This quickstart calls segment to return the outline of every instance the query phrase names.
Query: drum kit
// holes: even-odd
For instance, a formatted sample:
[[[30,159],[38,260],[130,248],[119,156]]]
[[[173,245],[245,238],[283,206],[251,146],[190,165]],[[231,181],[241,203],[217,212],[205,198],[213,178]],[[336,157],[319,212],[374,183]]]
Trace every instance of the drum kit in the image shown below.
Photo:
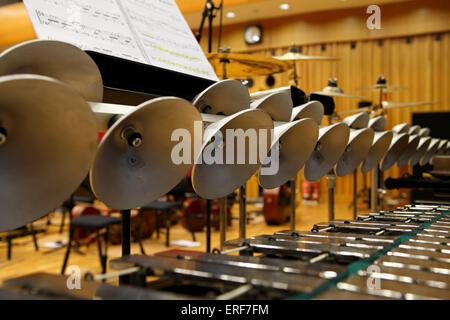
[[[192,183],[195,191],[203,200],[221,199],[221,250],[225,243],[225,197],[240,187],[240,202],[239,247],[247,247],[242,252],[264,252],[268,257],[228,257],[206,254],[199,256],[185,255],[131,256],[123,245],[123,258],[111,264],[118,266],[131,264],[139,268],[139,281],[145,281],[145,276],[159,269],[159,274],[226,282],[224,288],[233,289],[226,297],[234,297],[236,286],[245,283],[248,287],[237,291],[252,294],[255,287],[273,292],[273,297],[285,296],[287,292],[311,292],[343,271],[341,266],[316,265],[321,261],[352,261],[372,257],[387,243],[396,243],[394,238],[381,240],[356,237],[344,245],[331,239],[334,234],[363,231],[371,234],[395,237],[403,233],[429,234],[431,229],[434,237],[447,231],[441,207],[409,207],[400,213],[394,212],[395,218],[405,218],[407,222],[382,222],[383,218],[394,219],[384,212],[352,222],[334,220],[334,188],[337,176],[344,176],[355,171],[361,163],[363,172],[387,170],[399,161],[426,164],[437,154],[448,154],[449,142],[429,137],[430,129],[402,124],[385,131],[385,117],[381,115],[371,119],[369,113],[364,111],[327,126],[320,126],[325,111],[324,104],[309,97],[298,106],[293,96],[299,93],[292,87],[250,95],[246,87],[238,80],[226,79],[215,83],[201,92],[191,101],[175,97],[157,97],[137,106],[102,103],[103,88],[102,77],[95,63],[85,52],[70,44],[48,40],[34,40],[20,44],[0,53],[0,137],[2,188],[0,199],[3,213],[0,217],[0,231],[11,230],[42,217],[68,198],[89,173],[92,189],[98,199],[110,207],[121,210],[125,220],[131,209],[146,205],[167,193],[192,169]],[[312,233],[278,234],[271,236],[246,239],[245,183],[255,173],[262,188],[274,189],[290,181],[294,189],[297,174],[303,166],[305,178],[312,182],[326,176],[330,195],[329,224],[318,224]],[[344,94],[333,79],[326,88],[313,94],[324,96],[361,98]],[[172,156],[183,136],[191,137],[189,147],[183,149],[183,162],[175,163]],[[243,148],[233,142],[239,139],[227,132],[240,130],[245,133]],[[280,255],[299,258],[286,265],[271,257]],[[340,285],[350,292],[358,286],[357,280]],[[291,205],[291,230],[295,230],[295,200]],[[423,229],[416,221],[422,220],[437,226]],[[254,150],[259,156],[253,162],[247,150]],[[252,139],[251,131],[269,133],[268,137],[258,134]],[[223,53],[220,59],[241,60]],[[105,135],[97,146],[98,133],[104,131]],[[277,172],[265,174],[274,164]],[[20,281],[11,281],[11,286],[22,286]],[[232,69],[227,69],[224,75],[233,76]],[[37,283],[47,276],[37,277],[32,279]],[[362,270],[356,277],[366,277]],[[440,250],[435,257],[444,255]],[[314,236],[321,234],[331,238]]]

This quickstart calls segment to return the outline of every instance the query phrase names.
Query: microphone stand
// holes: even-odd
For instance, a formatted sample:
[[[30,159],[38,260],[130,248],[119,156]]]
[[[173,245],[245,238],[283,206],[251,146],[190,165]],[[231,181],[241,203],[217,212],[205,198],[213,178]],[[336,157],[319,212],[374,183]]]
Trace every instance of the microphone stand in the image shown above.
[[[221,8],[215,6],[212,0],[207,0],[202,14],[202,18],[199,29],[196,35],[196,40],[200,43],[202,36],[203,31],[206,18],[208,18],[208,53],[212,53],[212,41],[213,21],[216,16],[214,11]],[[211,200],[207,200],[206,203],[206,251],[207,253],[211,252],[211,216],[210,218],[211,210]],[[221,207],[220,214],[220,229],[221,231],[220,244],[221,249],[225,240],[225,230],[226,226],[222,226],[224,210],[227,208],[222,208],[223,204],[223,200],[219,202]]]
[[[208,53],[212,53],[212,37],[213,21],[216,16],[214,12],[216,10],[220,9],[220,7],[216,7],[213,2],[212,0],[207,0],[205,6],[204,10],[202,14],[202,19],[200,25],[199,30],[196,35],[196,40],[200,43],[202,37],[202,33],[206,19],[207,17],[208,19]]]

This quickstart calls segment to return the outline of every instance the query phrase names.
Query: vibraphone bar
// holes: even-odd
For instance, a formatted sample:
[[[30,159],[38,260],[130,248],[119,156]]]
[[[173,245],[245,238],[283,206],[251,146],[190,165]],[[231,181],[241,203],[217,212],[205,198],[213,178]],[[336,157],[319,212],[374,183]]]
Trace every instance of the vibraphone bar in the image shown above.
[[[434,299],[450,299],[450,226],[449,207],[445,205],[434,206],[408,205],[393,211],[383,211],[359,216],[357,220],[335,220],[325,223],[315,224],[311,232],[288,230],[277,232],[273,235],[261,235],[242,240],[243,239],[227,241],[228,246],[243,248],[241,254],[258,254],[285,259],[304,259],[309,256],[310,262],[316,265],[323,263],[346,265],[346,270],[316,289],[311,293],[301,293],[293,298],[310,299]],[[324,258],[319,260],[311,256]]]
[[[225,245],[234,249],[209,253],[181,250],[164,251],[152,256],[140,255],[130,255],[110,261],[110,266],[118,271],[110,274],[86,277],[83,282],[81,291],[67,289],[67,276],[37,274],[5,281],[1,294],[10,296],[14,294],[32,299],[213,299],[221,300],[236,299],[450,299],[450,215],[450,207],[442,205],[437,206],[409,205],[390,211],[374,212],[359,216],[357,220],[333,220],[329,222],[315,224],[311,231],[280,231],[270,235],[260,235],[248,238],[227,241]],[[128,274],[129,285],[114,286],[96,281],[115,277],[119,274]],[[228,255],[232,252],[239,252],[239,255]]]

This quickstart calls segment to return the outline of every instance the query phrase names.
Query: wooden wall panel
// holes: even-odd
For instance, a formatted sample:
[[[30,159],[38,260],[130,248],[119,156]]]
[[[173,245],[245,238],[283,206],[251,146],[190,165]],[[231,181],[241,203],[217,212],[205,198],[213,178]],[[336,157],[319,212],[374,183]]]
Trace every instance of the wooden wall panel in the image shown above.
[[[395,124],[411,121],[413,112],[450,111],[450,89],[449,85],[450,77],[450,32],[440,33],[440,40],[437,40],[435,34],[413,36],[408,41],[405,37],[379,40],[366,40],[356,41],[356,48],[351,49],[350,42],[326,43],[326,47],[323,52],[320,44],[316,44],[301,46],[304,54],[333,56],[339,58],[339,62],[309,62],[297,63],[300,76],[300,88],[307,92],[318,90],[325,86],[328,78],[337,77],[339,81],[339,85],[345,92],[366,95],[369,101],[378,101],[377,93],[360,92],[356,89],[374,84],[379,74],[384,74],[391,85],[404,87],[409,89],[389,94],[388,98],[393,101],[400,102],[432,100],[441,102],[435,105],[421,106],[409,108],[401,108],[389,110],[387,116],[387,129],[392,128]],[[336,192],[337,196],[349,196],[353,189],[352,177],[348,176],[338,179]],[[359,100],[336,98],[336,111],[342,111],[356,108]],[[265,56],[287,52],[288,48],[265,49],[251,52]],[[284,86],[289,84],[289,72],[275,75],[276,81],[276,86]],[[268,89],[265,83],[265,77],[255,77],[255,84],[251,91],[256,91]],[[391,176],[397,177],[408,171],[407,167],[400,169],[395,167],[385,173],[385,177]],[[325,190],[325,179],[321,179],[322,195]],[[253,179],[249,184],[249,190],[255,190]],[[358,175],[358,183],[362,184],[362,174]],[[329,123],[324,118],[323,125]],[[299,174],[299,182],[303,175]]]

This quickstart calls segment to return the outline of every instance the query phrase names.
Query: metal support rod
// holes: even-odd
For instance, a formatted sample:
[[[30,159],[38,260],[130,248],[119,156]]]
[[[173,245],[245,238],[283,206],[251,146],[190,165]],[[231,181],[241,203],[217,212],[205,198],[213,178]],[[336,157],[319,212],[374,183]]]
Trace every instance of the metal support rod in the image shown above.
[[[309,262],[309,263],[313,264],[317,262],[321,261],[325,259],[329,256],[329,253],[324,253],[322,254],[321,254],[310,259]]]
[[[140,267],[131,267],[131,268],[109,273],[96,275],[91,273],[90,272],[85,274],[85,280],[90,281],[98,281],[119,277],[126,275],[129,275],[137,272],[140,271]]]
[[[240,187],[239,192],[239,238],[244,239],[246,238],[246,225],[247,221],[246,208],[246,184],[245,184]]]
[[[131,249],[131,210],[127,209],[129,210],[121,210],[122,220],[122,257],[125,256],[130,255]],[[124,275],[119,277],[119,284],[123,285],[131,283],[130,282],[130,276],[128,275]]]
[[[231,249],[225,251],[221,251],[220,254],[224,255],[236,252],[239,252],[249,249],[249,246],[245,246],[247,245]]]
[[[355,169],[353,175],[353,219],[356,220],[357,218],[357,169]]]
[[[290,181],[291,197],[290,201],[291,203],[290,222],[290,228],[291,230],[295,230],[296,228],[296,183],[297,179],[295,178],[294,178]]]
[[[215,8],[216,9],[213,2],[211,1],[209,1],[211,7],[210,8],[208,15],[208,53],[212,53],[212,43],[213,25],[213,21],[215,17],[214,12]]]
[[[236,289],[235,289],[225,293],[218,296],[217,296],[216,300],[230,300],[235,299],[240,296],[250,291],[253,287],[251,284],[248,284],[237,287]]]
[[[379,170],[378,172],[379,180],[379,190],[376,191],[378,191],[380,196],[379,197],[380,210],[384,210],[384,202],[385,192],[384,179],[384,175],[383,171]]]
[[[122,219],[122,257],[130,254],[131,242],[130,244],[131,238],[131,210],[123,210],[121,211]]]
[[[220,223],[219,225],[220,231],[220,243],[219,247],[221,251],[222,249],[223,251],[224,243],[226,240],[227,217],[226,213],[227,211],[227,197],[224,197],[220,199],[220,215],[219,219]]]
[[[375,211],[377,210],[378,202],[378,168],[374,168],[371,172],[371,197],[370,201],[371,205],[371,211]]]
[[[298,75],[297,70],[296,61],[293,61],[293,76],[294,82],[296,87],[298,87]]]
[[[328,175],[326,177],[328,192],[328,211],[329,221],[334,220],[335,215],[334,214],[334,189],[336,185],[336,176],[333,169],[332,169]]]
[[[209,200],[206,200],[206,251],[208,254],[211,250],[211,200],[207,199]]]

